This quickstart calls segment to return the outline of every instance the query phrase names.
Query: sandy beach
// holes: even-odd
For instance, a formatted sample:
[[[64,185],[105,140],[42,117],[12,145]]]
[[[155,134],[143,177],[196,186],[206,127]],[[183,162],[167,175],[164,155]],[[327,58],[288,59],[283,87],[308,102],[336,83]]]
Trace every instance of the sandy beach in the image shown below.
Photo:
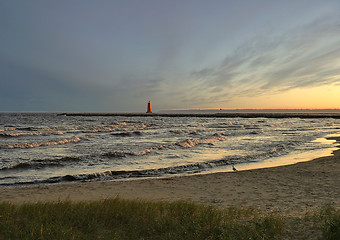
[[[17,203],[44,201],[55,201],[68,199],[74,201],[97,200],[115,197],[154,200],[188,200],[215,205],[220,207],[237,206],[255,207],[265,210],[274,210],[283,212],[290,215],[302,215],[308,210],[328,204],[333,204],[340,208],[340,150],[336,150],[334,155],[286,166],[243,171],[189,176],[172,177],[159,179],[143,179],[124,181],[78,183],[53,185],[6,188],[0,188],[0,201],[6,201]],[[336,146],[339,144],[340,138],[331,138],[337,140]]]

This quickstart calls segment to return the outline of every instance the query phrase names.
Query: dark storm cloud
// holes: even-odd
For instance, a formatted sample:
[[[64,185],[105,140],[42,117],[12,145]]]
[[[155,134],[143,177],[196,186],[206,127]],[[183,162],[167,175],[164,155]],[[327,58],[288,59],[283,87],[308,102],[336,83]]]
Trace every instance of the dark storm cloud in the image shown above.
[[[77,84],[76,81],[69,81],[62,76],[40,71],[40,70],[3,61],[0,61],[0,79],[1,85],[0,106],[2,111],[37,111],[38,108],[41,111],[76,111],[79,105],[84,105],[88,107],[88,110],[95,107],[100,110],[102,106],[96,106],[98,100],[103,99],[98,93],[94,92],[91,86],[86,87],[82,84]],[[102,89],[101,93],[106,93]]]
[[[87,111],[144,111],[145,104],[149,99],[154,102],[156,109],[205,106],[231,101],[237,96],[254,96],[271,92],[281,92],[299,88],[337,83],[339,46],[339,22],[336,18],[339,6],[339,2],[328,0],[321,2],[312,0],[292,1],[269,1],[265,0],[253,1],[200,1],[167,1],[145,0],[107,1],[75,0],[46,1],[2,0],[0,4],[0,80],[3,93],[0,97],[1,105],[0,111],[10,110]],[[317,17],[328,16],[312,23]]]

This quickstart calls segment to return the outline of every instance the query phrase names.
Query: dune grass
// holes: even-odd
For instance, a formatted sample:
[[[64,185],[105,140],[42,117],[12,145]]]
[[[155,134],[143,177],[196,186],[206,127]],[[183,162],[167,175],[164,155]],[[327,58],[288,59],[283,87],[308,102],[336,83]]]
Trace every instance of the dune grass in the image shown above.
[[[232,208],[222,209],[210,206],[185,201],[167,202],[156,202],[137,200],[125,200],[117,198],[99,201],[87,202],[73,202],[69,201],[28,203],[17,205],[9,203],[0,203],[0,239],[280,239],[284,236],[285,226],[287,219],[280,214],[270,213],[264,213],[258,210],[249,208]],[[330,236],[326,239],[338,239],[331,236],[338,236],[340,213],[334,207],[309,217],[309,220],[315,222],[315,225],[324,231],[324,236]]]
[[[320,210],[310,213],[306,214],[306,219],[314,224],[314,227],[320,229],[322,232],[322,239],[335,240],[339,240],[340,238],[340,209],[335,208],[334,206],[328,205],[320,209]]]

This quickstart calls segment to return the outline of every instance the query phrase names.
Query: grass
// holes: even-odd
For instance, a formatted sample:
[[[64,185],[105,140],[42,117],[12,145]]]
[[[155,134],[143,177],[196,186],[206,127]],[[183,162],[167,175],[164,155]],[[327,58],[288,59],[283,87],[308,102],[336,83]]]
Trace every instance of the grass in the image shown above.
[[[19,205],[8,203],[0,203],[0,239],[136,239],[281,239],[286,237],[287,223],[292,220],[279,214],[262,212],[256,209],[246,208],[232,208],[222,209],[210,206],[185,201],[169,202],[154,202],[138,200],[125,200],[117,198],[99,201],[87,202],[75,202],[67,201],[53,202],[27,203]],[[305,218],[304,221],[312,224],[314,228],[321,232],[324,239],[338,239],[340,226],[340,214],[338,209],[329,207]]]
[[[333,240],[339,240],[340,238],[340,209],[336,209],[334,206],[328,205],[320,209],[320,210],[306,216],[306,219],[313,223],[315,227],[315,228],[319,228],[322,232],[322,239]]]

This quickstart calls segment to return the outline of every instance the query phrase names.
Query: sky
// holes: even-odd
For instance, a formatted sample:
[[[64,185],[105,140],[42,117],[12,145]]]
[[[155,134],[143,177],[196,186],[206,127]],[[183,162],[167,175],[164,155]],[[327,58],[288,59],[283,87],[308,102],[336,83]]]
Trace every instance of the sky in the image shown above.
[[[89,112],[146,112],[147,101],[151,100],[153,110],[200,108],[340,108],[340,1],[335,0],[148,0],[0,0],[0,111],[52,111]]]

